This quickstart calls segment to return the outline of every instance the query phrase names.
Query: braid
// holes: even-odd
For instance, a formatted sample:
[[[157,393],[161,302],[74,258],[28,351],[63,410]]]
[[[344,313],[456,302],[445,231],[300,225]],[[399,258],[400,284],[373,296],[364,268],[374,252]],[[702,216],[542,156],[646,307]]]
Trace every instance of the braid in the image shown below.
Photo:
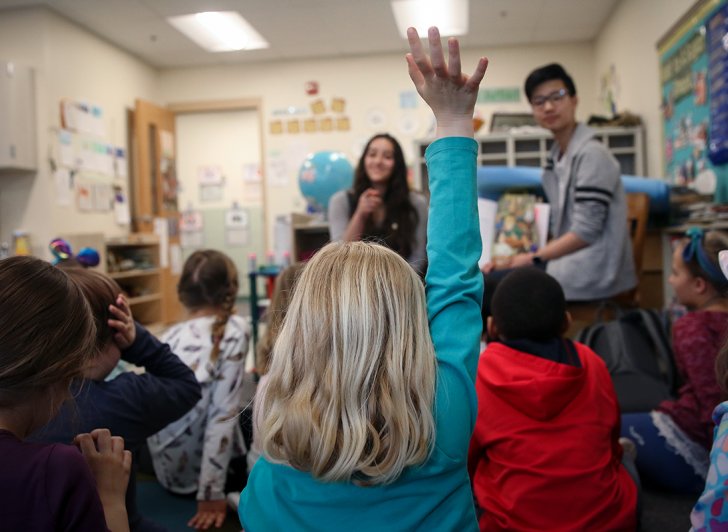
[[[237,292],[237,287],[231,286],[228,293],[225,297],[221,306],[221,310],[217,313],[215,321],[213,322],[211,331],[213,344],[213,348],[210,357],[210,361],[214,364],[217,360],[219,356],[221,342],[224,337],[225,328],[230,317],[234,312],[235,297]]]
[[[186,260],[178,286],[179,299],[187,309],[215,309],[215,319],[211,328],[211,338],[213,346],[210,356],[210,361],[213,365],[219,357],[221,343],[224,337],[225,329],[230,317],[234,312],[234,307],[238,289],[238,282],[237,271],[233,262],[227,255],[215,250],[208,249],[196,251]]]

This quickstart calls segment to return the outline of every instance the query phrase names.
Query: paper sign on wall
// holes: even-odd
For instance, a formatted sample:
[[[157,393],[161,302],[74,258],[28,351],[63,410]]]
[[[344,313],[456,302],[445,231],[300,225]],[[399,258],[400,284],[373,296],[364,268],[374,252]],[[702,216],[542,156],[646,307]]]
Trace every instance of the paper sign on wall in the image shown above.
[[[107,212],[112,209],[113,201],[113,190],[111,185],[101,183],[103,184],[96,184],[94,192],[94,205],[96,211]]]
[[[199,184],[202,185],[222,185],[224,181],[223,173],[221,167],[217,165],[206,165],[198,167],[197,175]]]
[[[115,149],[114,168],[115,172],[115,176],[120,179],[126,179],[128,176],[128,163],[126,155],[126,151],[122,148],[118,147]]]
[[[181,232],[186,232],[201,231],[203,228],[203,222],[202,213],[198,211],[189,210],[182,213],[180,220],[180,228]]]
[[[71,206],[71,192],[72,188],[71,179],[71,172],[66,168],[57,168],[54,173],[56,205],[61,206]]]
[[[198,248],[204,246],[203,223],[202,213],[198,211],[188,210],[181,214],[179,223],[180,231],[180,245],[184,248]]]
[[[247,183],[261,183],[261,175],[260,168],[258,163],[247,163],[243,165],[243,181]]]
[[[73,144],[73,136],[70,131],[60,130],[58,135],[59,151],[59,164],[68,168],[72,168],[76,165],[75,152]]]
[[[225,226],[226,244],[231,247],[238,246],[246,246],[249,242],[249,218],[248,211],[239,207],[235,206],[226,212],[225,221]]]
[[[77,199],[78,207],[80,211],[92,211],[94,207],[93,189],[91,185],[83,183],[78,183],[76,191],[77,193]]]
[[[116,223],[120,225],[129,225],[131,221],[130,214],[129,204],[125,195],[119,186],[114,186],[114,214]]]

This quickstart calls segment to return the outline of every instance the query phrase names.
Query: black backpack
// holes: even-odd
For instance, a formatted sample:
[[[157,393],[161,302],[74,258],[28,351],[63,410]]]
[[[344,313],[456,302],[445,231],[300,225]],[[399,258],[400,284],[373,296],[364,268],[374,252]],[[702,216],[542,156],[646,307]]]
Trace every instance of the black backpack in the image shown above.
[[[646,412],[655,408],[661,401],[674,398],[677,382],[676,368],[665,321],[656,310],[635,309],[623,313],[618,311],[617,318],[611,321],[599,321],[577,333],[575,340],[588,346],[604,360],[611,376],[622,412]]]

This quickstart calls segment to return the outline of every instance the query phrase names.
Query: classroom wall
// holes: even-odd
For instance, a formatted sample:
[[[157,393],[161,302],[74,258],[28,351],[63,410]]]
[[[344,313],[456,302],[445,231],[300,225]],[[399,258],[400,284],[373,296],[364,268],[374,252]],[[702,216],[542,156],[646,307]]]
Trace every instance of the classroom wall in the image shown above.
[[[430,110],[416,97],[414,109],[401,107],[400,97],[412,97],[413,87],[406,70],[404,40],[402,53],[357,57],[165,70],[160,73],[160,104],[259,97],[263,100],[264,131],[263,139],[268,206],[267,221],[268,241],[271,246],[275,217],[293,212],[304,212],[306,205],[298,190],[297,176],[299,168],[307,153],[321,150],[342,150],[354,166],[367,139],[376,132],[389,131],[399,139],[411,165],[414,157],[413,140],[431,135],[432,120]],[[486,82],[487,87],[521,87],[524,78],[532,68],[557,59],[570,69],[585,94],[593,93],[595,76],[592,66],[593,47],[591,43],[577,42],[533,47],[501,47],[484,50],[463,50],[463,64],[466,69],[472,69],[480,55],[486,54],[491,60]],[[270,134],[269,123],[277,119],[285,120],[312,116],[309,104],[318,99],[324,100],[327,110],[323,116],[347,116],[350,120],[351,130],[344,131],[289,134]],[[478,105],[478,109],[488,121],[482,132],[486,131],[493,111],[529,111],[523,98],[519,103]],[[321,92],[316,96],[307,96],[303,85],[312,79],[319,82]],[[342,114],[330,111],[331,98],[344,98],[345,110]],[[586,97],[580,107],[580,116],[588,116],[593,110],[593,103]],[[289,107],[299,114],[287,115]]]
[[[267,181],[268,213],[266,223],[270,245],[276,216],[305,211],[305,202],[298,191],[297,171],[306,153],[326,149],[342,150],[354,165],[365,142],[372,134],[385,130],[400,138],[411,165],[414,158],[413,140],[431,135],[432,119],[429,111],[416,97],[414,109],[401,105],[411,99],[412,88],[403,60],[406,44],[403,40],[401,53],[342,58],[165,70],[160,72],[45,8],[0,11],[0,58],[29,64],[36,70],[38,155],[39,169],[35,175],[0,174],[0,241],[9,240],[14,228],[30,230],[35,252],[46,256],[45,247],[54,234],[98,230],[110,236],[127,232],[127,227],[115,224],[112,213],[80,213],[76,206],[58,207],[53,196],[55,188],[47,160],[59,122],[58,103],[62,97],[91,101],[103,107],[110,141],[126,147],[126,111],[138,97],[161,104],[194,101],[259,97],[263,103],[263,168]],[[464,50],[464,65],[470,69],[480,54],[489,55],[491,62],[484,88],[521,87],[524,78],[533,67],[557,60],[572,73],[580,90],[579,118],[607,113],[600,96],[600,77],[614,64],[620,89],[617,102],[619,110],[628,109],[641,115],[646,124],[648,173],[660,177],[662,165],[658,65],[655,45],[660,36],[693,4],[693,0],[621,0],[595,41],[490,48],[486,50]],[[350,131],[274,135],[269,131],[270,120],[294,118],[311,116],[310,104],[319,97],[326,103],[326,116],[349,118]],[[486,122],[480,134],[486,133],[493,111],[529,111],[524,99],[516,103],[477,105]],[[304,94],[304,83],[312,80],[320,82],[320,94],[315,97]],[[344,112],[334,113],[329,105],[333,97],[345,99]]]
[[[112,213],[81,213],[74,204],[65,208],[56,205],[54,183],[48,160],[56,151],[55,137],[60,126],[59,103],[65,97],[95,103],[103,109],[109,142],[127,148],[126,108],[133,108],[135,98],[158,100],[158,74],[155,70],[127,53],[48,10],[40,8],[0,11],[0,58],[25,64],[34,68],[36,81],[38,173],[0,174],[0,241],[10,241],[13,229],[22,229],[30,231],[34,254],[48,257],[47,244],[57,234],[99,231],[111,236],[128,233],[128,227],[116,224]]]
[[[647,175],[663,178],[662,124],[660,106],[659,64],[656,45],[658,41],[679,18],[690,9],[696,0],[622,0],[611,15],[595,42],[594,49],[594,61],[595,85],[599,88],[601,79],[614,66],[618,87],[617,103],[619,112],[628,110],[641,116],[645,125],[646,137]]]

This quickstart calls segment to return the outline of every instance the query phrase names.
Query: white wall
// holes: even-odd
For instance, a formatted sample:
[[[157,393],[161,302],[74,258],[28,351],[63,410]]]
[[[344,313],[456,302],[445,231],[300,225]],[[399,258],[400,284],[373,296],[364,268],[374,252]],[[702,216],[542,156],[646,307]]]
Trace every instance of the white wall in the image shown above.
[[[165,70],[160,73],[160,102],[165,104],[191,101],[261,97],[263,102],[264,130],[264,145],[268,175],[268,211],[267,230],[272,244],[273,221],[277,215],[305,211],[305,204],[298,190],[297,174],[306,153],[325,149],[343,151],[354,165],[367,139],[376,132],[389,131],[400,140],[410,163],[413,159],[413,140],[426,136],[431,122],[431,113],[418,98],[417,109],[400,109],[400,92],[413,90],[402,53],[337,59],[279,62],[275,63]],[[593,93],[595,74],[592,67],[593,45],[581,42],[533,47],[505,47],[486,50],[464,50],[463,64],[465,69],[472,69],[481,54],[490,57],[490,65],[485,85],[491,87],[521,86],[525,77],[533,68],[558,59],[572,72],[581,89],[586,93]],[[320,97],[328,103],[334,96],[346,99],[346,114],[351,120],[351,130],[347,132],[325,132],[271,135],[268,127],[270,120],[277,118],[276,113],[291,106],[303,109],[308,117],[310,103]],[[478,106],[487,119],[493,111],[528,111],[526,100],[516,104]],[[286,186],[273,186],[269,165],[274,161],[285,165],[288,182]],[[314,79],[320,83],[320,94],[316,98],[305,94],[304,83]],[[386,122],[375,127],[369,125],[368,114],[373,109],[381,110]],[[417,126],[411,134],[403,133],[401,124],[404,119],[416,122]],[[586,116],[594,110],[588,98],[584,98],[579,114]]]
[[[660,106],[659,60],[656,43],[678,19],[694,4],[696,0],[621,0],[595,41],[593,64],[594,62],[595,86],[599,86],[599,79],[614,64],[619,86],[618,111],[628,110],[641,116],[645,125],[647,160],[647,175],[657,177],[663,177],[662,124]]]
[[[90,101],[103,109],[109,142],[127,148],[126,108],[133,108],[135,97],[157,100],[157,72],[132,56],[45,9],[0,10],[0,58],[25,64],[35,68],[36,83],[38,172],[34,174],[14,175],[0,175],[0,241],[8,241],[13,230],[21,228],[30,232],[34,254],[48,257],[47,245],[51,238],[62,233],[100,231],[109,236],[125,234],[129,229],[114,222],[112,213],[80,213],[76,206],[60,207],[56,205],[53,180],[48,161],[49,153],[55,150],[55,133],[60,126],[59,102],[63,98]]]

